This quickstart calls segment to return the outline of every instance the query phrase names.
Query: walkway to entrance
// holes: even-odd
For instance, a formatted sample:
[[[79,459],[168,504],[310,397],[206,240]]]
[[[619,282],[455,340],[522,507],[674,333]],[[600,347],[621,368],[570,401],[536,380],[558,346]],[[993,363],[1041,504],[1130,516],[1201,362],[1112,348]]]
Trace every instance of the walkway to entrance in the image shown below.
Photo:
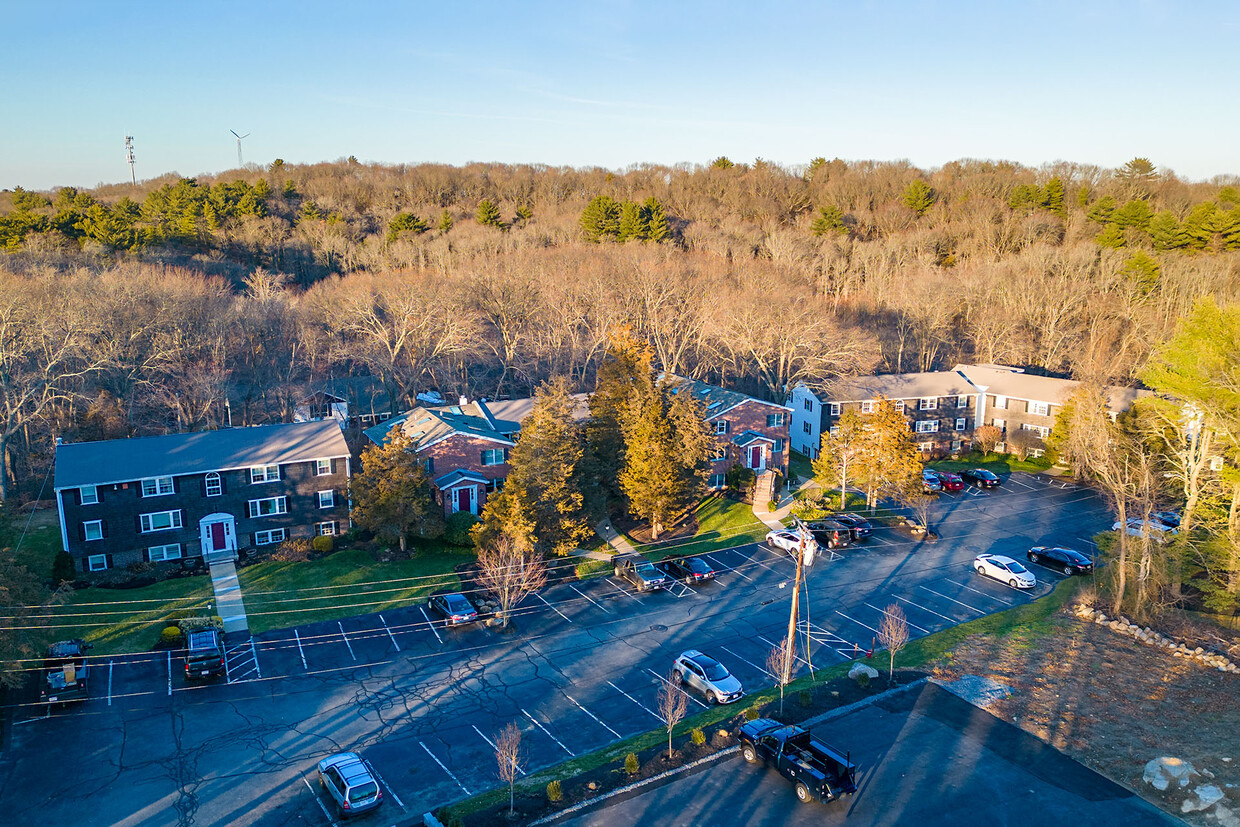
[[[248,632],[248,623],[235,564],[230,560],[209,563],[209,570],[216,599],[217,614],[222,618],[225,633],[238,632]]]

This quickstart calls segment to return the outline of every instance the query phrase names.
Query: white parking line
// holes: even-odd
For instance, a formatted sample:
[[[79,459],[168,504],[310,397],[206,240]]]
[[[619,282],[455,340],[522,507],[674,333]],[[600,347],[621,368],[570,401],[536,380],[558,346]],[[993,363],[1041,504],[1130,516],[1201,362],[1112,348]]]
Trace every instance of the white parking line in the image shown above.
[[[721,646],[719,648],[766,675],[772,679],[776,677],[763,667],[757,665],[725,647]]]
[[[599,608],[610,613],[612,611],[601,604],[582,591],[571,584],[568,584],[570,588]]]
[[[308,669],[301,641],[297,629],[294,629],[295,637],[297,644],[301,661],[303,665],[303,669]]]
[[[926,612],[934,615],[946,620],[954,625],[959,622],[957,619],[949,617],[927,607],[922,606],[912,601],[897,595],[891,595],[896,599],[914,606]]]
[[[673,581],[672,585],[666,589],[678,598],[684,598],[691,594],[695,595],[698,593],[686,584],[677,581]]]
[[[913,623],[906,618],[905,621],[911,628],[918,630],[924,634],[930,634],[930,631]],[[874,610],[879,612],[885,616],[889,616],[889,613],[885,610],[877,607],[867,602],[863,605],[865,605]]]
[[[876,533],[871,535],[871,540],[882,545],[896,545],[891,540],[881,537]]]
[[[754,582],[752,578],[736,569],[737,568],[730,568],[719,563],[713,558],[706,555],[702,555],[707,559],[710,560],[721,573],[730,573],[735,574],[744,579],[750,582]]]
[[[400,652],[401,650],[390,628],[381,614],[378,614],[379,618],[384,626],[397,652]]]
[[[338,628],[339,628],[347,648],[350,653],[352,659],[356,662],[356,657],[353,651],[342,624],[343,623],[338,621]]]
[[[257,656],[255,643],[253,637],[250,637],[250,644],[251,652],[254,663],[254,670],[260,680],[262,678],[260,665]]]
[[[544,727],[542,723],[532,716],[529,712],[522,708],[521,710],[532,723],[542,731],[573,758],[576,755],[570,750],[557,738]]]
[[[878,630],[842,612],[835,610],[834,613],[840,616],[877,634],[879,633]]]
[[[1027,490],[1035,490],[1035,487],[1024,482],[1022,482],[1014,478],[1014,476],[1010,476],[1008,482],[1012,484],[1018,485]]]
[[[466,795],[472,795],[472,792],[466,787],[460,781],[431,751],[422,741],[417,742],[424,750],[457,785],[463,790]]]
[[[991,595],[960,582],[945,577],[946,581],[960,586],[966,589],[988,598],[1005,604],[1010,606],[1016,604],[1002,597]]]
[[[442,646],[443,641],[437,630],[436,630],[433,622],[426,612],[425,609],[419,606],[419,610],[423,615],[432,631],[439,642]]]
[[[666,723],[665,719],[620,688],[610,681],[606,681],[611,687],[622,694],[634,703],[655,717],[661,722]]]
[[[590,717],[607,730],[617,739],[621,738],[621,735],[587,709],[572,697],[565,693],[564,693],[567,698]]]
[[[333,825],[333,827],[336,827],[336,822],[332,818],[328,810],[310,783],[303,774],[301,778],[311,793],[313,798],[319,806],[329,824]]]
[[[172,657],[170,651],[167,658],[167,668],[168,672],[167,679],[167,690],[168,696],[172,696]]]
[[[608,578],[607,582],[627,597],[640,603],[641,602],[638,597],[631,593],[626,589],[620,586]]]
[[[573,621],[557,608],[540,595],[536,593],[535,596],[554,611],[567,621],[571,623]]]
[[[389,793],[404,812],[407,809],[392,787],[379,774],[371,764],[371,769],[375,776],[382,785],[387,788]]]
[[[806,621],[803,625],[803,632],[811,640],[830,649],[846,659],[855,659],[865,650],[860,650],[859,645],[843,638],[833,632],[810,622]],[[842,649],[836,643],[842,644],[850,648]]]
[[[962,606],[980,615],[984,615],[988,613],[976,608],[971,605],[942,594],[922,585],[917,587]]]
[[[113,661],[109,660],[107,698],[107,706],[112,706],[112,685],[113,665]]]
[[[679,690],[683,694],[691,701],[705,709],[709,708],[708,705],[700,701],[688,692],[683,687],[678,686],[652,670],[648,668],[647,671],[660,681],[666,685]]]
[[[486,735],[481,732],[476,725],[471,725],[477,733],[493,750],[498,751],[498,749],[494,743]],[[519,775],[525,775],[524,769],[523,771],[518,765],[516,768]]]
[[[763,636],[758,636],[760,640],[766,643],[774,649],[775,647],[779,646],[779,644],[769,640]],[[810,663],[794,651],[794,659],[810,667]]]

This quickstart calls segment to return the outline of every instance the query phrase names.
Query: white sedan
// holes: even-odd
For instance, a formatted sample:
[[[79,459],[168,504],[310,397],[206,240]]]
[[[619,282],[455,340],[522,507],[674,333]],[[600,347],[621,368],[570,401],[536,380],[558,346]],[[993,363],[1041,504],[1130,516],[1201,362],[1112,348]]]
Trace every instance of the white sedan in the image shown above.
[[[991,577],[1006,583],[1011,587],[1029,589],[1036,585],[1036,578],[1028,569],[1019,562],[1009,557],[987,553],[979,555],[975,558],[974,567],[978,574]]]
[[[771,531],[766,538],[767,547],[773,550],[782,550],[795,558],[799,552],[801,537],[796,531],[784,529]],[[818,555],[817,542],[810,537],[809,542],[814,548],[814,554]]]
[[[1152,518],[1148,524],[1148,533],[1152,540],[1159,543],[1166,543],[1169,538],[1178,535],[1178,529],[1166,525]],[[1143,533],[1144,521],[1138,517],[1132,517],[1127,520],[1126,534],[1139,538]],[[1117,520],[1112,527],[1113,532],[1121,529],[1121,523]]]

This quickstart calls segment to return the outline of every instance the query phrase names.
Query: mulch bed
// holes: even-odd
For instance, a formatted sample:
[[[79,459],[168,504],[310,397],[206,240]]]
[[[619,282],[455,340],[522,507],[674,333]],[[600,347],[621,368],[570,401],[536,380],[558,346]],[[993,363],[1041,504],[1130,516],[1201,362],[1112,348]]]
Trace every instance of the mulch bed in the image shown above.
[[[462,820],[463,827],[524,824],[568,807],[705,757],[737,743],[735,731],[746,719],[746,709],[754,708],[743,701],[735,705],[736,715],[704,728],[705,744],[695,745],[690,734],[672,738],[672,760],[668,759],[667,741],[638,752],[638,772],[631,774],[625,770],[625,756],[621,756],[605,765],[570,778],[561,778],[562,800],[555,804],[550,803],[544,790],[525,792],[517,791],[513,816],[509,817],[507,797],[502,803],[469,815]],[[872,664],[883,675],[864,688],[846,676],[818,684],[811,690],[789,693],[784,699],[784,715],[779,715],[779,699],[757,706],[758,716],[794,723],[878,694],[890,688],[877,657]],[[905,685],[924,677],[925,673],[914,670],[898,670],[896,685]]]
[[[626,535],[637,544],[645,544],[654,542],[649,524],[640,522],[626,513],[618,513],[611,516],[610,520],[613,527],[619,532]],[[694,536],[698,530],[698,523],[695,511],[691,510],[670,528],[665,526],[663,531],[659,534],[658,542],[662,542]]]

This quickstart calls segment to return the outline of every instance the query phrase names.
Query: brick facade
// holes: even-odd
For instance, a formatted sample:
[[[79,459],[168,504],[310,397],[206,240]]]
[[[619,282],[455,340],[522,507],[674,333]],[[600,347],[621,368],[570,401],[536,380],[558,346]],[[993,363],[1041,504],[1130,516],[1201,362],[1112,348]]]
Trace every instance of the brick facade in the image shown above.
[[[461,489],[474,489],[472,504],[477,514],[481,514],[489,490],[497,490],[511,470],[507,460],[510,444],[488,439],[460,434],[454,434],[417,451],[419,456],[430,460],[429,470],[432,480],[440,479],[453,471],[472,472],[486,479],[488,483],[466,480],[450,487],[451,490],[437,490],[437,501],[443,506],[445,517],[457,510],[462,501],[455,500],[453,491]],[[483,456],[484,451],[501,451],[505,461],[498,464],[484,465]]]
[[[712,415],[708,412],[707,423],[715,433],[715,448],[722,458],[711,460],[711,476],[719,477],[738,464],[758,470],[773,469],[787,477],[789,438],[791,412],[783,406],[750,399]],[[746,433],[757,434],[761,439],[745,440]]]

